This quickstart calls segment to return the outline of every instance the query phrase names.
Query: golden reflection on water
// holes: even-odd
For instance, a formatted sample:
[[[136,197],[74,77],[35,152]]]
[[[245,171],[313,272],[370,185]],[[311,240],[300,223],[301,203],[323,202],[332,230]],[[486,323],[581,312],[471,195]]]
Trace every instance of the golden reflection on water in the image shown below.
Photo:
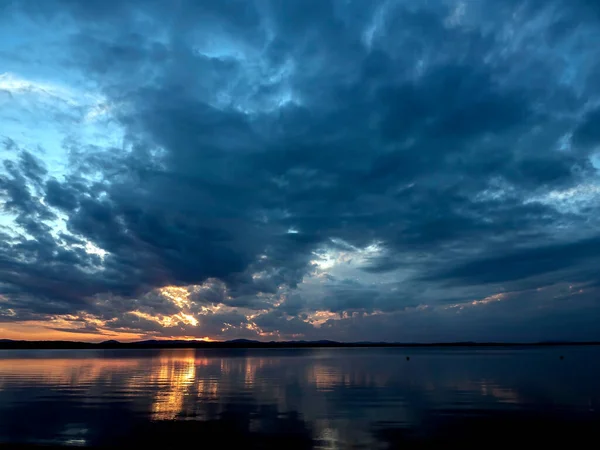
[[[139,360],[94,358],[45,358],[35,359],[31,358],[15,359],[0,359],[0,380],[14,384],[36,382],[61,386],[79,387],[94,384],[114,373],[128,372],[140,365]]]
[[[202,355],[197,355],[193,349],[163,350],[149,358],[145,357],[118,358],[101,355],[81,358],[57,357],[33,358],[0,358],[0,380],[15,383],[33,381],[62,386],[87,386],[101,382],[108,382],[117,376],[126,383],[123,387],[133,390],[155,386],[159,387],[155,410],[159,417],[164,411],[176,409],[174,405],[180,405],[185,394],[195,391],[198,396],[207,395],[215,396],[219,389],[219,381],[225,379],[235,379],[249,388],[263,383],[262,375],[265,369],[284,365],[281,359],[269,357],[231,358],[209,358]],[[342,370],[334,365],[319,363],[306,365],[307,372],[295,374],[320,390],[356,384],[384,385],[388,377],[356,373]],[[201,369],[212,367],[215,376],[207,378]]]
[[[366,370],[349,370],[343,367],[342,368],[332,365],[319,363],[311,365],[306,375],[306,380],[317,388],[317,390],[324,391],[330,390],[338,386],[346,387],[353,386],[367,386],[384,387],[390,380],[389,374],[383,373],[370,373]]]
[[[265,403],[276,404],[285,411],[291,406],[286,398],[285,389],[281,389],[281,380],[287,377],[295,378],[307,387],[311,386],[318,391],[325,391],[357,384],[383,386],[388,380],[386,376],[369,374],[361,370],[351,371],[323,361],[317,363],[300,361],[300,366],[289,367],[284,359],[271,356],[233,357],[209,357],[193,349],[163,350],[147,356],[117,357],[105,354],[93,355],[76,358],[66,356],[35,358],[14,358],[0,359],[0,390],[5,383],[24,386],[33,383],[61,389],[70,388],[74,395],[84,396],[93,395],[101,402],[104,395],[109,402],[116,397],[125,400],[136,399],[138,406],[154,420],[173,420],[191,413],[198,413],[198,403],[225,403],[228,395],[236,394],[241,390],[251,391],[254,397]]]
[[[63,389],[67,388],[81,391],[81,395],[86,395],[102,386],[104,394],[116,394],[124,398],[145,395],[151,398],[150,415],[154,420],[163,420],[174,419],[183,410],[185,398],[193,392],[199,397],[217,397],[219,389],[219,378],[208,379],[197,373],[197,369],[211,365],[221,366],[222,360],[218,358],[197,358],[193,349],[184,350],[165,350],[150,358],[146,357],[118,358],[91,355],[83,358],[54,357],[36,358],[12,358],[0,359],[0,389],[9,384],[15,387],[35,385]]]
[[[250,394],[258,404],[273,404],[281,411],[300,410],[307,420],[318,419],[327,408],[327,399],[318,393],[356,386],[382,388],[394,383],[394,372],[387,370],[372,371],[365,365],[339,363],[337,359],[284,358],[273,356],[234,357],[198,352],[192,349],[164,350],[143,355],[136,354],[115,356],[111,354],[90,354],[83,357],[71,357],[57,353],[52,357],[0,358],[0,390],[15,387],[44,386],[59,395],[70,395],[80,398],[93,397],[96,402],[128,401],[138,410],[158,421],[205,415],[206,403],[215,404],[218,412],[235,396]],[[440,387],[440,382],[433,383],[432,388],[469,392],[474,395],[494,397],[505,403],[518,403],[520,399],[515,392],[491,382],[475,382],[453,386],[451,381]],[[300,383],[303,390],[301,398],[291,398],[284,387],[288,383]],[[421,385],[426,388],[428,384],[427,380],[420,380]],[[324,432],[328,436],[332,433]]]
[[[194,349],[180,352],[174,352],[163,353],[158,359],[159,366],[157,370],[152,371],[149,379],[143,382],[161,386],[160,390],[154,399],[152,406],[151,417],[155,420],[174,420],[183,409],[185,397],[188,393],[196,378],[196,362]]]
[[[350,379],[348,374],[337,371],[325,365],[318,364],[312,367],[307,374],[308,381],[316,386],[317,390],[329,390],[338,385],[345,386],[349,385]]]

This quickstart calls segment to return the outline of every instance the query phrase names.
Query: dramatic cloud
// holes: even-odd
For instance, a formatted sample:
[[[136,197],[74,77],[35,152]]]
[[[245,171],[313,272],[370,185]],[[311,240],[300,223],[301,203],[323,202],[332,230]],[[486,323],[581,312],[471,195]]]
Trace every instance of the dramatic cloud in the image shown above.
[[[506,340],[600,338],[588,318],[598,316],[599,211],[600,65],[595,57],[600,31],[600,12],[594,2],[580,1],[358,1],[348,0],[230,1],[57,1],[0,3],[0,132],[2,136],[0,286],[0,329],[14,330],[17,325],[77,333],[73,337],[133,336],[211,338],[390,340]]]

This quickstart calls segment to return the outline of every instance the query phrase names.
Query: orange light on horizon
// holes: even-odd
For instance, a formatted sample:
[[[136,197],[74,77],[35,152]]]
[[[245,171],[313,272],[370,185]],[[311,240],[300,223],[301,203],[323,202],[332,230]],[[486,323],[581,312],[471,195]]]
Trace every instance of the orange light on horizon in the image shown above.
[[[219,340],[209,336],[195,336],[153,335],[136,332],[106,330],[99,328],[99,333],[80,333],[76,327],[71,331],[67,329],[61,330],[53,329],[53,326],[63,325],[62,321],[55,324],[51,321],[30,321],[28,322],[18,322],[2,323],[0,326],[0,339],[39,341],[54,341],[61,340],[96,343],[108,340],[116,340],[122,342],[132,342],[146,339],[167,340],[176,340],[206,342],[215,342]]]
[[[210,342],[216,341],[215,337],[203,335],[201,323],[203,316],[222,310],[235,310],[221,304],[193,305],[193,295],[212,285],[208,282],[202,285],[178,286],[164,286],[151,291],[173,304],[179,310],[170,315],[156,314],[141,307],[128,311],[123,311],[122,315],[135,319],[136,324],[122,328],[118,326],[118,318],[107,319],[82,311],[71,314],[51,316],[48,320],[22,321],[9,322],[0,324],[0,339],[25,340],[63,340],[83,342],[99,342],[109,340],[128,342],[147,339],[162,339]],[[97,301],[103,304],[104,300],[98,297]],[[154,331],[144,331],[144,327]],[[142,295],[141,305],[145,304]],[[154,324],[143,324],[148,321]],[[199,306],[197,310],[191,306]],[[157,331],[156,325],[161,326]],[[176,333],[186,334],[181,336]]]
[[[99,342],[107,340],[118,340],[124,342],[143,339],[144,335],[140,333],[132,332],[114,332],[106,330],[101,330],[97,333],[80,333],[76,327],[71,331],[66,329],[62,330],[52,329],[52,326],[62,325],[62,322],[53,324],[53,321],[29,321],[27,322],[18,322],[2,323],[0,327],[0,338],[4,339],[19,340],[34,340],[38,341],[59,340],[63,340],[83,342]]]
[[[174,336],[170,337],[163,337],[162,339],[166,340],[170,340],[172,339],[176,340],[191,341],[212,342],[218,342],[218,340],[213,339],[207,336],[201,337],[185,336],[181,337],[183,336],[176,337],[178,336]]]

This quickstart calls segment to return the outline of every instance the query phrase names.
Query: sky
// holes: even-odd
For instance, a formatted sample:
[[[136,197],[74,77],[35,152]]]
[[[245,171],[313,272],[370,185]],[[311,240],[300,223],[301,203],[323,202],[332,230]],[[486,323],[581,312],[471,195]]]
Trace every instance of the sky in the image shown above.
[[[433,342],[474,340],[486,341],[600,340],[600,57],[600,4],[594,0],[203,0],[45,0],[0,1],[0,339],[130,340],[150,338]]]

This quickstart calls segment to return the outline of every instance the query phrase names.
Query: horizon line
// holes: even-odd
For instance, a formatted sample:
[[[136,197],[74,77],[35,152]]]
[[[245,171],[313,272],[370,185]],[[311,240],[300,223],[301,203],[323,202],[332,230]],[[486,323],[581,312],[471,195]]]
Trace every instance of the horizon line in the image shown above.
[[[426,342],[397,342],[375,341],[358,341],[348,342],[328,340],[317,340],[263,341],[244,339],[239,339],[220,341],[192,340],[162,339],[151,339],[123,342],[115,340],[109,340],[98,342],[93,342],[62,340],[22,340],[0,339],[0,349],[24,349],[31,348],[51,349],[105,348],[109,349],[128,348],[262,348],[275,347],[279,348],[318,347],[419,347],[453,347],[530,346],[561,346],[600,345],[600,341],[567,341],[553,340],[521,342],[487,341],[466,341]]]

